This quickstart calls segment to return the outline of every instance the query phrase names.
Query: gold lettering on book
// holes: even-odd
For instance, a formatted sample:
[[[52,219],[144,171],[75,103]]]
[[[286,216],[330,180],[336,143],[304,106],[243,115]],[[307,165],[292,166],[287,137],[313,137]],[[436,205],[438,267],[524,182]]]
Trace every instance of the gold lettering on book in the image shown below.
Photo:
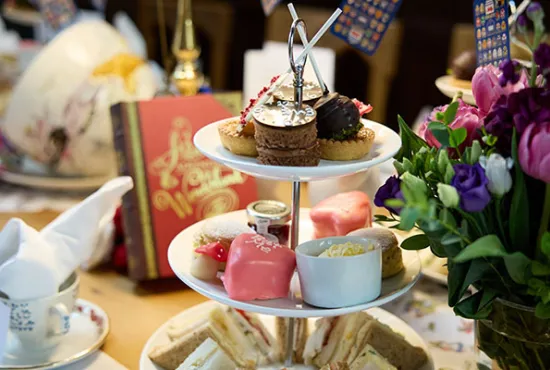
[[[194,215],[196,220],[199,220],[235,210],[239,205],[239,199],[237,193],[230,186],[245,183],[247,178],[244,174],[208,160],[194,147],[192,139],[192,127],[189,121],[183,117],[178,117],[173,120],[172,125],[168,138],[169,146],[168,150],[149,164],[149,172],[159,178],[160,189],[153,192],[152,197],[152,204],[159,211],[171,210],[181,219]]]

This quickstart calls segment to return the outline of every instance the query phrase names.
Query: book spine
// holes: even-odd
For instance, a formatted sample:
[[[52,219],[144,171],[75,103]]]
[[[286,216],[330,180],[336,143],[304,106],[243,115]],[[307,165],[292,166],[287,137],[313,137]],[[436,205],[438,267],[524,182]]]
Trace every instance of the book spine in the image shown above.
[[[122,212],[127,253],[128,273],[130,278],[136,280],[145,280],[149,278],[147,271],[147,261],[143,241],[143,235],[142,222],[139,210],[139,200],[136,187],[122,198]],[[114,143],[117,159],[119,174],[123,176],[131,176],[135,180],[135,162],[132,155],[133,149],[133,142],[130,135],[129,126],[132,124],[128,118],[127,109],[128,104],[135,104],[133,103],[122,103],[113,106],[111,109]]]

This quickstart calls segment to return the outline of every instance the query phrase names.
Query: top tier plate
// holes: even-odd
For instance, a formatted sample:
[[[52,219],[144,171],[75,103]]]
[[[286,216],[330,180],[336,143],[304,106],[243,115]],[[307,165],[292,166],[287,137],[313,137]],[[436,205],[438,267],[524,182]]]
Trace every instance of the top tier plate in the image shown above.
[[[359,160],[349,161],[333,161],[321,160],[319,166],[313,167],[301,167],[271,166],[260,164],[256,158],[234,155],[223,147],[217,131],[218,125],[238,118],[235,117],[212,123],[199,130],[194,137],[194,144],[201,153],[210,159],[242,172],[258,178],[283,181],[308,181],[339,177],[365,171],[369,168],[386,161],[393,157],[399,150],[401,146],[401,140],[398,134],[392,130],[380,124],[373,121],[362,119],[363,124],[374,131],[376,136],[370,154]]]

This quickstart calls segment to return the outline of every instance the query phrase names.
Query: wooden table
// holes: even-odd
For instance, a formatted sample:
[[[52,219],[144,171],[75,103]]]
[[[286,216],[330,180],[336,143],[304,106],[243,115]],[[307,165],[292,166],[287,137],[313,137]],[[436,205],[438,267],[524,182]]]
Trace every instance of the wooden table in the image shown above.
[[[189,289],[181,289],[185,286],[178,280],[169,280],[137,284],[125,277],[112,271],[97,271],[93,272],[80,272],[81,282],[80,297],[98,304],[106,311],[110,319],[111,331],[103,348],[105,352],[125,366],[132,370],[139,370],[139,358],[143,347],[154,331],[170,318],[183,310],[206,300],[206,298]],[[43,227],[56,217],[56,213],[49,212],[42,213],[16,214],[0,214],[0,229],[11,217],[18,217],[22,219],[28,224],[38,229]]]

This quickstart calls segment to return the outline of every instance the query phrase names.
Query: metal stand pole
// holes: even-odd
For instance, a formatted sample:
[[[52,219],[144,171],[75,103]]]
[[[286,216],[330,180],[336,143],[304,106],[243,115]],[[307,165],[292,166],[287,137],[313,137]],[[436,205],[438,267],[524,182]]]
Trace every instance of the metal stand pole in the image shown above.
[[[294,180],[293,185],[292,196],[291,219],[290,242],[290,248],[294,251],[298,244],[299,236],[299,225],[300,203],[300,182]],[[287,329],[287,348],[285,356],[285,366],[290,368],[293,364],[294,339],[295,329],[294,331],[295,323],[295,318],[289,318]]]

